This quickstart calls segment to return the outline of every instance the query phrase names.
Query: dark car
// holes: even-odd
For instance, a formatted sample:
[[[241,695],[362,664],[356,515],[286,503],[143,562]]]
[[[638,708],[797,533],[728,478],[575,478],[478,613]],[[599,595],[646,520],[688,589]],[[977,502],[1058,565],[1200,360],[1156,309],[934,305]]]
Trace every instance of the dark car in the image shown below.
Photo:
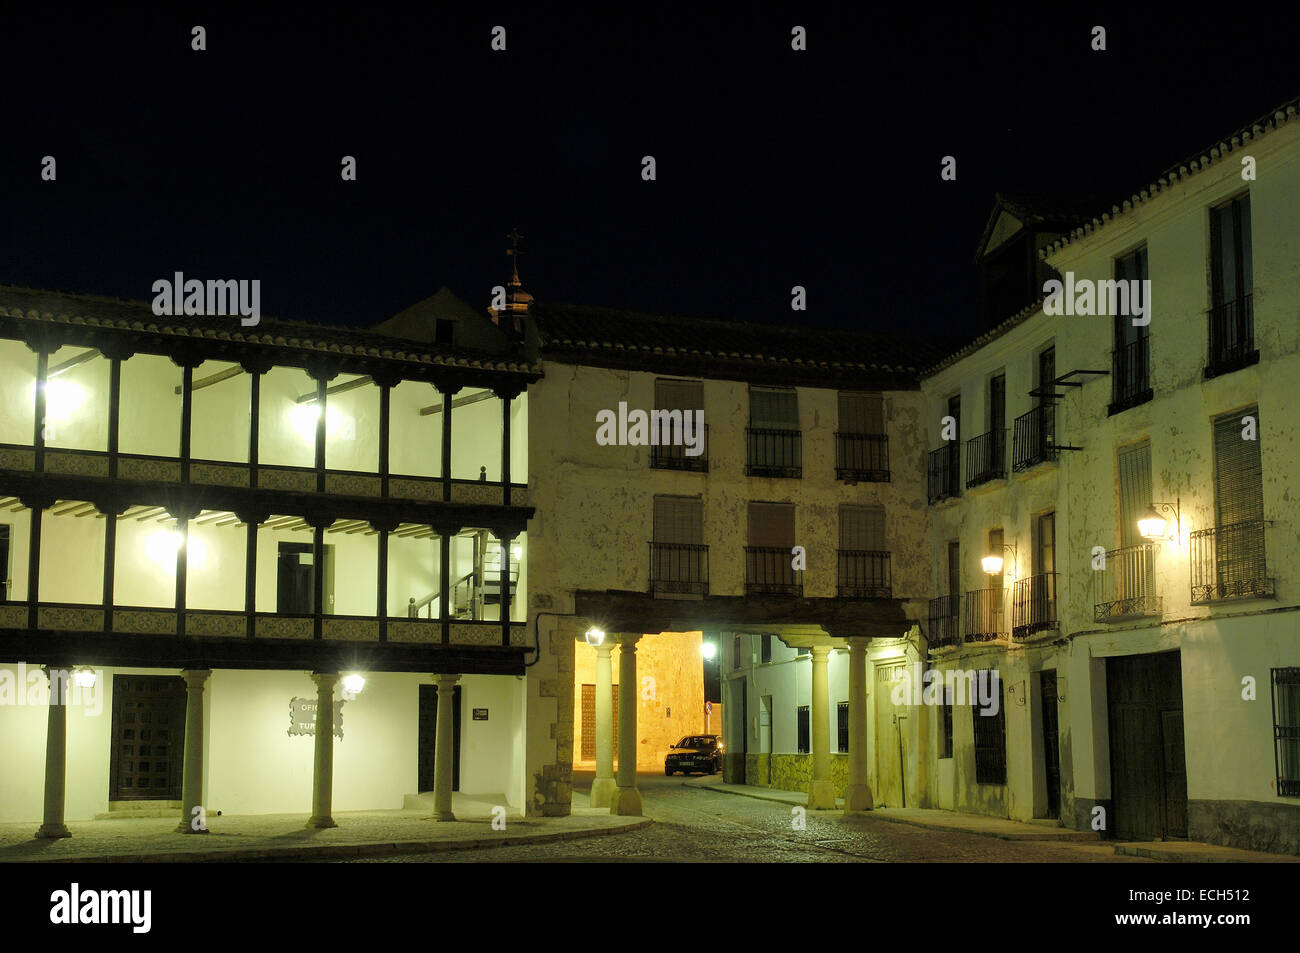
[[[665,775],[670,776],[679,771],[684,774],[700,773],[717,774],[723,767],[723,748],[717,735],[691,735],[682,738],[677,744],[671,746],[671,752],[665,758]]]

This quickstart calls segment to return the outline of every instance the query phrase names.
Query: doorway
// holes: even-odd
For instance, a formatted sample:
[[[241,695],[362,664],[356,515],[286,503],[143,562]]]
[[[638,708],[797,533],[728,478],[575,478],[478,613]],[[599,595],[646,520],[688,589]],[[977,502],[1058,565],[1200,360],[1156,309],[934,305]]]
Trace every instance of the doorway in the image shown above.
[[[277,613],[285,615],[314,615],[314,543],[279,542],[278,547],[277,580]],[[332,544],[323,546],[323,595],[322,606],[324,614],[332,614],[334,609],[334,548]]]
[[[902,769],[902,761],[904,756],[902,722],[906,717],[906,709],[894,705],[892,698],[894,683],[907,676],[905,663],[877,666],[876,717],[876,750],[879,807],[904,807],[904,779]]]
[[[178,676],[113,675],[113,684],[109,800],[179,800],[182,796],[182,778],[187,691],[184,679]]]
[[[773,697],[769,695],[760,696],[759,733],[759,751],[762,756],[759,761],[765,765],[763,778],[760,783],[770,786],[772,782],[772,719]]]
[[[11,583],[10,562],[12,527],[8,524],[0,524],[0,602],[8,601]]]
[[[418,791],[422,793],[434,791],[435,776],[438,685],[420,685],[418,725]],[[460,790],[461,734],[462,719],[461,710],[462,685],[455,685],[453,693],[453,728],[452,791]]]
[[[1043,747],[1047,802],[1047,817],[1060,819],[1060,773],[1057,674],[1054,669],[1039,672],[1042,715]]]
[[[1107,678],[1113,829],[1117,838],[1143,840],[1187,837],[1187,788],[1181,683],[1181,660],[1179,652],[1107,658]]]

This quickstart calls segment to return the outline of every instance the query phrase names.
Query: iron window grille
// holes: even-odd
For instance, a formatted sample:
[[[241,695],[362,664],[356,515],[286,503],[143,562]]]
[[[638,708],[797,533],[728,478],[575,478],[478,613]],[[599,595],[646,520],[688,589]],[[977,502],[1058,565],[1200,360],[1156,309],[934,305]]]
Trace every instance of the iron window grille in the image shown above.
[[[1157,593],[1155,570],[1156,545],[1151,542],[1105,552],[1104,568],[1093,573],[1094,595],[1094,622],[1115,623],[1148,616],[1160,616],[1163,610],[1161,597]]]
[[[797,752],[806,754],[810,752],[810,706],[802,706],[797,709]]]
[[[838,551],[838,574],[837,593],[840,598],[890,598],[892,594],[891,571],[891,553],[886,551],[858,550],[842,550]]]
[[[650,551],[650,594],[661,593],[707,595],[709,590],[708,545],[701,545],[653,542],[649,543]]]
[[[851,482],[890,482],[890,472],[887,434],[835,433],[836,444],[836,479]]]
[[[1275,745],[1275,766],[1278,796],[1300,797],[1300,666],[1271,669],[1272,681],[1273,718]]]
[[[802,433],[798,430],[748,427],[746,431],[747,449],[746,475],[787,478],[802,478]]]
[[[772,659],[772,636],[769,634],[763,634],[760,639],[761,644],[760,653],[760,662],[765,663],[770,663]]]
[[[928,501],[932,504],[960,495],[960,450],[957,442],[953,441],[929,453],[927,473]]]
[[[1058,451],[1055,445],[1055,404],[1044,403],[1017,418],[1014,423],[1013,446],[1013,471],[1019,472],[1045,462],[1055,461],[1058,457]]]
[[[651,447],[649,464],[651,468],[706,473],[709,469],[708,463],[709,425],[703,427],[702,452],[696,456],[687,455],[685,444],[656,445]]]
[[[941,748],[938,759],[949,759],[953,757],[953,704],[946,700],[942,707]]]
[[[1007,637],[1005,602],[1006,604],[1006,589],[998,587],[969,591],[965,595],[964,642],[990,641]]]
[[[1276,598],[1276,580],[1269,575],[1266,552],[1267,529],[1273,524],[1271,520],[1248,520],[1229,525],[1191,532],[1191,604],[1205,604],[1230,600]]]
[[[1258,363],[1260,352],[1255,348],[1252,295],[1247,294],[1235,300],[1222,303],[1210,309],[1207,314],[1209,329],[1209,347],[1207,364],[1203,377],[1210,378]]]
[[[1035,574],[1015,581],[1013,588],[1013,625],[1012,634],[1014,638],[1026,638],[1038,632],[1057,628],[1057,590],[1058,572]]]
[[[966,450],[966,485],[968,489],[1006,476],[1006,435],[1004,430],[992,430],[967,441]]]
[[[843,753],[849,752],[849,702],[840,702],[837,706],[837,720],[838,752]]]
[[[1153,395],[1149,374],[1149,359],[1150,337],[1145,335],[1115,349],[1112,353],[1112,396],[1107,415],[1112,415],[1150,401]]]
[[[982,714],[978,698],[972,698],[971,703],[977,784],[1006,784],[1006,726],[1003,684],[995,671],[979,673],[978,677],[981,681],[985,678],[995,679],[998,693],[997,714]]]
[[[957,645],[961,642],[960,623],[960,594],[950,594],[929,600],[929,644],[931,648]]]
[[[744,546],[746,571],[745,586],[747,594],[779,594],[803,596],[803,570],[793,570],[790,547]]]

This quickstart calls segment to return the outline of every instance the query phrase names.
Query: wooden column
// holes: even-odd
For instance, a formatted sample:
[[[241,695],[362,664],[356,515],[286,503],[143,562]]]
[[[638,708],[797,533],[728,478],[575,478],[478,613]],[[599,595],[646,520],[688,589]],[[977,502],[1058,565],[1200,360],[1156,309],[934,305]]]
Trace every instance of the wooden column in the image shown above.
[[[121,405],[120,401],[122,362],[121,357],[111,357],[110,368],[109,414],[108,424],[107,447],[110,479],[116,479],[118,475],[118,460],[120,437],[120,415]]]
[[[194,364],[188,361],[183,365],[182,404],[180,442],[181,472],[181,483],[188,483],[190,479],[193,401],[193,376]]]
[[[35,393],[33,446],[35,457],[35,470],[38,474],[44,471],[47,401],[46,390],[48,375],[49,352],[39,349],[37,360],[37,373]]]

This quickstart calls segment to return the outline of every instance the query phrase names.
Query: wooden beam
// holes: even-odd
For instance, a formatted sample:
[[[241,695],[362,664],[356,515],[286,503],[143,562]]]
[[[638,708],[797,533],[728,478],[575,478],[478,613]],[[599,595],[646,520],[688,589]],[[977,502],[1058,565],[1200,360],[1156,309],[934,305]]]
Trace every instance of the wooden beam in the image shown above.
[[[192,387],[192,392],[241,375],[245,372],[239,365],[227,369],[194,381]],[[176,386],[173,391],[177,395],[182,395],[184,386]]]
[[[89,361],[100,355],[99,351],[95,349],[90,349],[81,354],[50,368],[47,373],[47,380]]]
[[[453,409],[459,407],[489,399],[493,399],[496,396],[490,391],[483,391],[483,392],[465,397],[453,399],[451,405]],[[420,409],[419,413],[422,417],[442,412],[442,404],[435,404]]]
[[[350,391],[373,383],[373,379],[369,376],[364,376],[354,380],[326,388],[325,393],[327,397]],[[317,402],[317,393],[300,395],[295,402],[301,404]]]

